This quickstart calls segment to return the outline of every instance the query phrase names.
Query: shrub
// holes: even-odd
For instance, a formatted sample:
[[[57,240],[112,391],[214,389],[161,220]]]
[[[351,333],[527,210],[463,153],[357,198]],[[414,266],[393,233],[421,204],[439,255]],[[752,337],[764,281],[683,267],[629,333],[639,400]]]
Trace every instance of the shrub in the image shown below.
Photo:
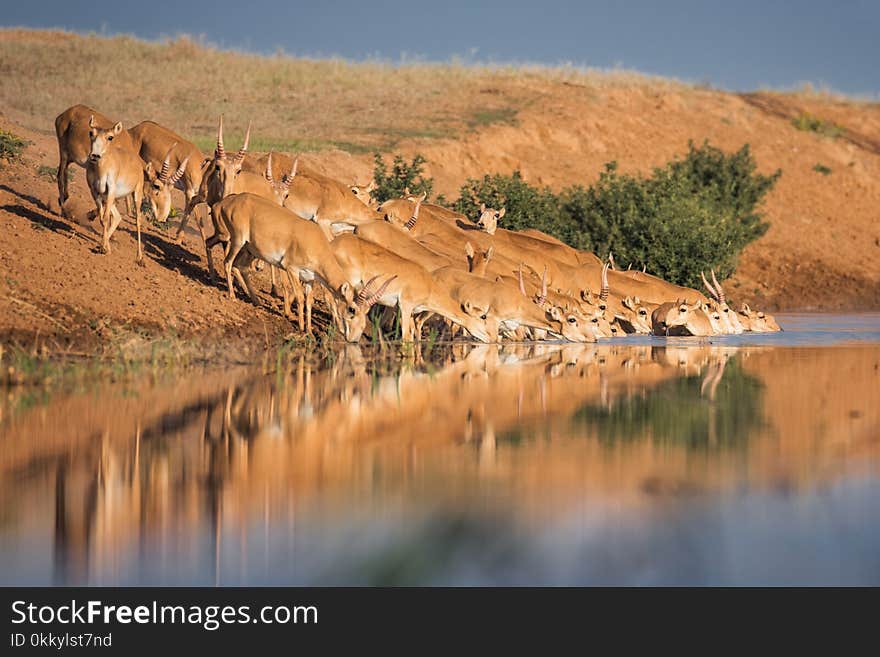
[[[650,178],[619,174],[615,161],[609,164],[592,187],[571,186],[557,195],[547,188],[541,189],[528,185],[517,172],[510,176],[495,175],[465,182],[455,209],[475,219],[480,202],[493,207],[507,207],[503,227],[513,229],[536,228],[555,236],[573,247],[593,251],[603,258],[612,250],[619,265],[641,268],[677,284],[698,286],[700,272],[714,268],[723,277],[733,272],[738,256],[745,246],[765,233],[768,227],[756,209],[781,174],[780,170],[769,176],[755,173],[756,165],[747,145],[734,154],[727,154],[705,142],[700,148],[690,142],[687,156],[655,170]]]
[[[792,123],[797,130],[813,132],[834,139],[843,135],[847,131],[843,127],[831,121],[821,119],[805,112],[792,119]]]
[[[563,220],[557,197],[548,188],[540,189],[533,187],[524,181],[519,171],[515,171],[511,177],[498,174],[491,176],[487,175],[478,180],[472,179],[467,180],[460,190],[460,197],[453,205],[453,209],[474,221],[480,216],[480,203],[484,203],[489,207],[497,208],[505,207],[506,211],[502,226],[512,230],[520,230],[526,228],[535,228],[558,236],[563,230]]]
[[[12,161],[20,158],[24,149],[30,142],[9,132],[0,129],[0,159],[4,159],[8,161]]]
[[[832,174],[832,169],[829,167],[818,162],[813,168],[814,171],[819,173],[825,176]]]
[[[424,157],[418,154],[413,159],[411,163],[407,164],[403,157],[395,154],[390,172],[380,153],[375,153],[374,158],[374,170],[373,177],[377,189],[372,193],[380,203],[390,199],[403,197],[407,189],[413,196],[425,193],[430,197],[433,187],[433,178],[423,176],[423,166],[426,161]]]

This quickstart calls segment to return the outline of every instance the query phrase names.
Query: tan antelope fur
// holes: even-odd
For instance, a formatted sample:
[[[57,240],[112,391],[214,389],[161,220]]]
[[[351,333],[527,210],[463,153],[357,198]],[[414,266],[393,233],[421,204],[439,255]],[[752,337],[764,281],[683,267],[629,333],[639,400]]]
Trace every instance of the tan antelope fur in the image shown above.
[[[136,263],[143,265],[143,251],[141,233],[141,205],[144,181],[143,163],[132,145],[130,137],[119,122],[108,128],[100,128],[94,118],[89,117],[89,136],[91,144],[86,169],[87,182],[97,207],[97,214],[102,226],[102,249],[104,253],[110,254],[110,238],[120,223],[121,216],[115,205],[116,200],[132,195],[135,206],[138,249]]]

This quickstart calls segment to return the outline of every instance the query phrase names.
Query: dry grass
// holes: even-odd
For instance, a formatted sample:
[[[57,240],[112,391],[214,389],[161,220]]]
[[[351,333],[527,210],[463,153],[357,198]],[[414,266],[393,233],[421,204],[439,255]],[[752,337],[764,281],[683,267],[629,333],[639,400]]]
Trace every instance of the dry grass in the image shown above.
[[[340,60],[298,59],[282,55],[268,57],[212,48],[182,36],[166,42],[149,42],[129,37],[80,36],[73,33],[0,29],[0,106],[15,119],[33,130],[51,132],[52,120],[61,110],[75,103],[85,103],[129,125],[148,118],[170,126],[206,149],[212,146],[217,115],[226,114],[230,142],[236,142],[248,120],[254,121],[254,150],[319,150],[337,148],[354,153],[391,150],[402,140],[452,137],[495,122],[514,123],[518,111],[539,99],[548,80],[592,88],[597,94],[611,86],[644,84],[683,87],[681,83],[620,71],[605,73],[572,67],[508,66],[469,66],[455,63],[395,65],[381,62],[353,63]]]

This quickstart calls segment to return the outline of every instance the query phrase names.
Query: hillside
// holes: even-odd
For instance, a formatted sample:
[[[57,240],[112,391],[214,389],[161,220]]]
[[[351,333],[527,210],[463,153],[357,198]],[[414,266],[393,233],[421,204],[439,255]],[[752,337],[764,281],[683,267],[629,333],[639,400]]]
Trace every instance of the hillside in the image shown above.
[[[57,325],[105,315],[111,321],[148,326],[168,326],[167,316],[190,317],[184,321],[172,320],[183,334],[220,327],[223,331],[265,320],[285,329],[275,311],[252,311],[244,301],[229,305],[217,289],[205,287],[204,256],[196,238],[181,249],[173,246],[160,228],[149,228],[147,269],[136,269],[126,225],[110,258],[93,255],[94,231],[86,226],[76,229],[51,211],[56,188],[46,168],[58,165],[52,120],[62,109],[81,101],[131,125],[148,118],[170,126],[207,150],[212,146],[217,115],[227,116],[227,145],[237,144],[249,119],[254,122],[253,150],[306,151],[309,164],[341,180],[365,182],[371,177],[373,151],[424,155],[437,192],[453,198],[465,178],[520,169],[527,181],[559,188],[572,183],[592,184],[607,161],[616,160],[623,172],[647,171],[686,151],[688,140],[709,141],[729,151],[749,143],[762,171],[784,170],[764,209],[772,228],[763,238],[746,248],[728,294],[768,309],[877,309],[880,303],[880,105],[816,92],[735,94],[626,72],[607,73],[535,68],[518,69],[428,65],[398,66],[266,57],[214,50],[185,39],[158,43],[40,31],[0,30],[0,127],[32,141],[19,164],[0,163],[0,312],[11,320],[1,328],[6,335],[42,328],[44,334],[60,331]],[[792,121],[807,114],[839,126],[833,130],[799,130]],[[72,166],[75,193],[88,200],[82,170]]]

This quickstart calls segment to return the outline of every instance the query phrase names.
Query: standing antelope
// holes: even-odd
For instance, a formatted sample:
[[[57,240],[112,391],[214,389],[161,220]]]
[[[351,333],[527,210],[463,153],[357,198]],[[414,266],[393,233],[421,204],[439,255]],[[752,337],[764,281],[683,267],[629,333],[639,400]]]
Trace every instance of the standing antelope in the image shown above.
[[[87,181],[97,208],[97,213],[103,227],[102,250],[106,253],[110,253],[110,238],[121,220],[121,216],[115,206],[116,199],[133,195],[135,207],[138,245],[137,264],[143,265],[143,250],[141,236],[141,203],[143,195],[143,164],[138,154],[134,149],[130,138],[119,121],[109,129],[99,127],[92,115],[89,119],[89,136],[91,145],[86,170]]]
[[[233,194],[212,206],[212,215],[219,230],[223,231],[222,240],[228,242],[224,264],[229,296],[233,299],[232,268],[237,256],[245,250],[253,257],[284,269],[288,276],[309,285],[317,280],[330,294],[330,308],[339,329],[348,342],[357,342],[366,326],[366,313],[370,305],[355,302],[354,288],[343,272],[321,230],[315,223],[300,219],[274,202],[250,193]],[[246,286],[251,294],[249,281],[245,278]],[[306,330],[311,330],[307,319]],[[290,305],[285,298],[285,307]]]
[[[89,124],[91,119],[98,128],[111,129],[115,122],[93,109],[83,105],[74,105],[57,116],[55,120],[55,126],[59,152],[59,164],[57,174],[57,183],[59,195],[59,207],[63,209],[65,204],[69,197],[67,172],[69,165],[73,163],[86,168],[91,150],[90,128]],[[132,145],[128,132],[122,132],[116,138],[120,144],[127,142]]]

